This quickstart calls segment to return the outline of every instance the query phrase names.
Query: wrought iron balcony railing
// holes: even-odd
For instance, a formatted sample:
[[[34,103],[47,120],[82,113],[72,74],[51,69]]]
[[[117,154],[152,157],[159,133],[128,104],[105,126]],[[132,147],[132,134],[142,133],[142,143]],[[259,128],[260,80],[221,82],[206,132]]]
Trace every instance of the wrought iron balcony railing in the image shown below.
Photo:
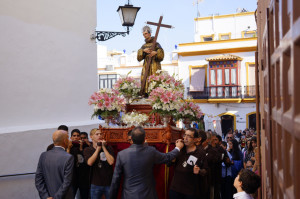
[[[244,86],[244,96],[243,94],[244,98],[256,98],[256,90],[255,85],[251,86]]]
[[[216,86],[212,87],[204,87],[203,91],[190,91],[189,86],[187,95],[193,98],[194,99],[211,99],[230,98],[255,98],[255,86],[243,86],[245,87],[239,86]]]
[[[187,95],[189,96],[193,99],[208,99],[209,97],[209,87],[204,87],[204,90],[202,91],[190,91],[190,89],[191,88],[187,87],[187,92],[188,90]]]

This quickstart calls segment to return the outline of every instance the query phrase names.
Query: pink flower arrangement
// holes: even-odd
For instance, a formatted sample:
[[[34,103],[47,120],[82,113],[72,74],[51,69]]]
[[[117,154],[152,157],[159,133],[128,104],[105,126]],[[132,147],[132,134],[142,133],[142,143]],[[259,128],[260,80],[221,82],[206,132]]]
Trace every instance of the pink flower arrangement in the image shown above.
[[[92,117],[100,115],[103,119],[104,118],[117,115],[120,111],[124,111],[125,107],[125,101],[123,97],[119,96],[119,92],[117,90],[111,89],[102,89],[97,92],[93,93],[89,100],[89,105],[94,105],[94,112],[92,116]]]
[[[166,89],[170,89],[178,91],[184,92],[184,86],[182,82],[182,80],[176,80],[174,76],[170,76],[167,72],[158,70],[155,75],[152,75],[148,77],[149,87],[148,89],[149,91],[150,92],[158,87],[160,87]]]
[[[113,87],[117,90],[122,94],[125,96],[137,96],[138,92],[139,94],[140,88],[141,86],[139,81],[138,81],[132,77],[128,77],[128,76],[124,78],[121,78],[115,83]]]
[[[176,117],[179,119],[180,118],[187,118],[191,120],[192,121],[199,121],[201,117],[203,114],[199,106],[195,104],[192,102],[184,101],[179,109],[179,111]]]
[[[179,110],[180,106],[180,101],[183,97],[183,92],[182,92],[175,90],[167,90],[161,87],[157,87],[150,93],[149,100],[151,101],[153,112],[156,112],[162,115],[173,115]]]

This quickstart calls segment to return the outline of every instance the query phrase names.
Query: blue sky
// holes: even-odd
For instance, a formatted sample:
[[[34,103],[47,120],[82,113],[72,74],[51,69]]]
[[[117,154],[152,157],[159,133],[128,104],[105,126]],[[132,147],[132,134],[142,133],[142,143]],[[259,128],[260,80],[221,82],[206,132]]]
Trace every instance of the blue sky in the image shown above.
[[[144,42],[144,39],[141,32],[142,27],[144,26],[146,21],[158,22],[160,16],[163,15],[163,23],[176,27],[172,29],[161,28],[158,37],[158,42],[163,46],[164,50],[169,52],[174,50],[174,46],[183,43],[193,42],[194,30],[194,19],[197,15],[197,6],[192,3],[197,1],[195,0],[131,0],[130,3],[141,8],[138,13],[136,19],[135,24],[130,32],[130,34],[125,37],[117,36],[112,39],[99,43],[108,47],[108,50],[117,50],[122,51],[125,49],[127,54],[138,50]],[[125,31],[125,28],[121,26],[121,23],[119,15],[116,11],[118,7],[127,3],[127,0],[97,0],[97,25],[96,30],[107,31]],[[225,14],[236,13],[237,8],[244,8],[249,11],[255,11],[257,4],[257,0],[204,0],[198,4],[200,15],[201,17],[210,16],[213,14]],[[152,35],[155,35],[156,28],[152,27],[153,31]]]

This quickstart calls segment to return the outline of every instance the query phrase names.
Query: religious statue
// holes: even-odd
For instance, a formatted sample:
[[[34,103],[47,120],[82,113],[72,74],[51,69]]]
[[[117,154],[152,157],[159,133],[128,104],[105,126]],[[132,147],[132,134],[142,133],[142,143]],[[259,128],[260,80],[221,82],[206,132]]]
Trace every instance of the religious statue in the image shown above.
[[[155,38],[151,36],[151,28],[148,26],[144,26],[142,31],[145,39],[145,43],[138,51],[137,56],[137,60],[140,61],[144,60],[141,76],[142,88],[144,85],[144,88],[140,89],[144,91],[142,92],[148,93],[148,85],[147,78],[152,75],[156,73],[157,70],[161,70],[161,66],[160,62],[164,59],[164,51],[160,45],[159,43],[153,42]],[[149,69],[145,77],[145,74],[147,66],[147,62],[151,63],[148,67]],[[153,43],[157,43],[156,44],[155,48],[152,47]],[[146,77],[146,81],[143,85],[143,81]],[[153,60],[148,60],[151,59]],[[143,94],[145,93],[140,93]]]

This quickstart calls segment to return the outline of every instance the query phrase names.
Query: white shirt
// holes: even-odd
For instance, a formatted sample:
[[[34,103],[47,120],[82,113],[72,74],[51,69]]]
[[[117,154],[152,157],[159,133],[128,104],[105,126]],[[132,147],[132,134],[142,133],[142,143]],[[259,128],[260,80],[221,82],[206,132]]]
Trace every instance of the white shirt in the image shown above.
[[[65,148],[61,146],[55,146],[53,147],[58,147],[64,149],[65,151]]]
[[[236,199],[253,199],[253,197],[249,194],[247,194],[247,193],[243,191],[244,192],[239,192],[233,195],[233,198]]]

